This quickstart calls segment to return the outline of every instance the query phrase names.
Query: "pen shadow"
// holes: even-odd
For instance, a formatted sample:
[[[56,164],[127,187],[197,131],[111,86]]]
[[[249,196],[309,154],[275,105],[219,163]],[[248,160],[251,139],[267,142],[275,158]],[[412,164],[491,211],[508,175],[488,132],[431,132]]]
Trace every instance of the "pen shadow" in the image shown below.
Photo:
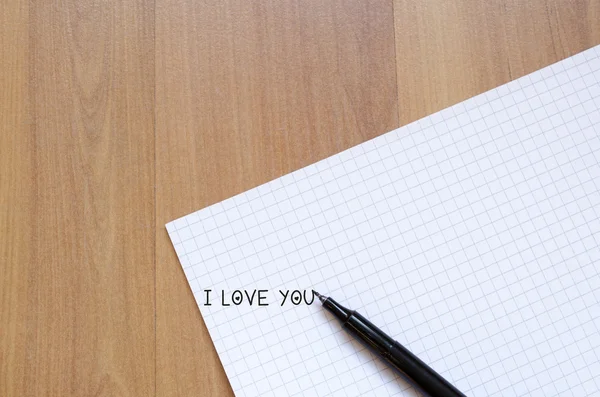
[[[366,373],[367,378],[372,379],[375,377],[379,377],[391,395],[401,392],[403,396],[418,397],[428,397],[428,395],[420,391],[408,377],[393,367],[388,365],[383,358],[371,352],[369,347],[364,344],[345,331],[337,319],[327,311],[320,311],[318,315],[322,317],[335,330],[335,337],[339,342],[339,346],[342,351],[345,345],[351,345],[355,355]]]

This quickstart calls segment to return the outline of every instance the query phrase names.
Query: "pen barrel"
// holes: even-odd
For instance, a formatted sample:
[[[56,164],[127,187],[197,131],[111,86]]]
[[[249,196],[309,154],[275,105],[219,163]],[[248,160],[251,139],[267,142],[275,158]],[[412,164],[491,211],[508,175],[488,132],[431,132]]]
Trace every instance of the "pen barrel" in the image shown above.
[[[465,395],[402,345],[394,340],[357,312],[351,312],[346,318],[343,323],[344,327],[377,354],[383,357],[392,366],[418,385],[418,387],[432,397],[444,396],[445,397],[466,397]]]

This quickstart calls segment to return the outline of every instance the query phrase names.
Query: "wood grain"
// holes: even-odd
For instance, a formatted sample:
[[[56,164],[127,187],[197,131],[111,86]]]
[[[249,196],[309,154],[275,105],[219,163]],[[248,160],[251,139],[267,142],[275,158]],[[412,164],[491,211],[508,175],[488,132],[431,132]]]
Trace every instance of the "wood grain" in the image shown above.
[[[163,226],[165,222],[221,200],[600,43],[600,0],[493,0],[489,1],[391,0],[372,2],[357,0],[8,0],[0,2],[0,396],[231,396],[231,390]]]
[[[164,228],[166,222],[287,173],[394,128],[397,124],[393,22],[391,3],[370,3],[358,0],[312,1],[276,0],[255,2],[235,1],[158,0],[156,34],[157,180],[157,391],[160,396],[230,395],[231,391]]]
[[[2,185],[2,225],[9,228],[3,241],[3,268],[2,317],[8,316],[9,332],[2,338],[2,396],[134,396],[154,394],[154,236],[153,35],[153,2],[141,0],[81,1],[74,2],[34,0],[3,3],[3,18],[9,20],[9,27],[3,51],[8,51],[10,66],[3,65],[4,84],[12,85],[7,93],[0,94],[9,111],[3,116],[2,153],[3,171],[8,170],[6,183]]]
[[[600,43],[600,0],[493,0],[489,1],[471,0],[452,1],[434,0],[394,0],[394,14],[396,35],[399,111],[400,124],[406,124],[582,51]]]
[[[36,178],[33,167],[33,141],[31,132],[28,106],[29,98],[28,85],[28,35],[29,11],[27,2],[1,2],[0,3],[0,396],[17,396],[24,395],[25,388],[27,357],[27,340],[25,336],[27,331],[28,274],[22,269],[32,262],[32,244],[34,212],[34,188],[28,185]]]

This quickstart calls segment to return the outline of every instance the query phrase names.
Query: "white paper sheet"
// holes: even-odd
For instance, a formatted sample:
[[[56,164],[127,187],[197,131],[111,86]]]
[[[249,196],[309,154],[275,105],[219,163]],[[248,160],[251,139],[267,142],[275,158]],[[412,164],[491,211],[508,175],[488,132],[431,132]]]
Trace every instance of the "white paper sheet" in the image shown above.
[[[318,304],[283,304],[278,290],[316,289],[369,318],[469,396],[600,396],[600,137],[600,45],[572,57],[261,186],[167,224],[168,231],[236,396],[380,396],[415,395],[415,391],[354,340]],[[221,290],[231,303],[231,291],[265,289],[267,306],[248,305],[245,296],[241,305],[222,306]],[[206,290],[211,289],[210,306],[205,306]]]

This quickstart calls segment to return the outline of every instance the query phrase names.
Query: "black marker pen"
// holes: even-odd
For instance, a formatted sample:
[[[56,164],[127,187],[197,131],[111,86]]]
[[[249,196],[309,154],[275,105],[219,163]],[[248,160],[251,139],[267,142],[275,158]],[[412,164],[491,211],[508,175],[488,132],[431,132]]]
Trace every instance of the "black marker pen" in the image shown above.
[[[376,354],[382,357],[392,366],[410,379],[431,397],[467,397],[421,360],[357,312],[346,308],[330,298],[313,291],[326,309],[342,322],[343,327],[367,346]]]

